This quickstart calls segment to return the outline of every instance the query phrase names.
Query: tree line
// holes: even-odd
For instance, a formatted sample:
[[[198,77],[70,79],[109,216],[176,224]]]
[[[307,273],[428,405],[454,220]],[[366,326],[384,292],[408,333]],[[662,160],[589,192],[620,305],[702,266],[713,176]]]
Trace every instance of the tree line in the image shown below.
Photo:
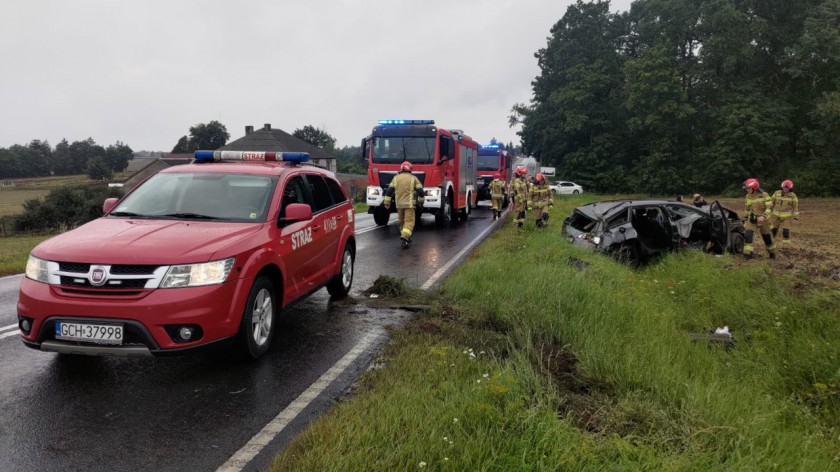
[[[14,145],[8,148],[0,148],[0,179],[49,176],[54,175],[69,175],[86,174],[97,180],[108,177],[114,172],[124,171],[133,155],[132,149],[120,141],[106,147],[97,144],[91,137],[86,140],[69,143],[65,138],[53,148],[47,141],[35,140],[26,145]]]
[[[585,2],[578,0],[552,28],[546,46],[535,53],[540,72],[532,83],[532,102],[512,106],[510,125],[519,124],[523,151],[538,158],[545,165],[553,165],[564,179],[574,180],[598,191],[667,194],[736,192],[747,177],[757,177],[767,190],[777,188],[783,179],[795,180],[797,193],[813,195],[840,195],[840,38],[840,0],[635,0],[628,12],[610,13],[608,1]]]

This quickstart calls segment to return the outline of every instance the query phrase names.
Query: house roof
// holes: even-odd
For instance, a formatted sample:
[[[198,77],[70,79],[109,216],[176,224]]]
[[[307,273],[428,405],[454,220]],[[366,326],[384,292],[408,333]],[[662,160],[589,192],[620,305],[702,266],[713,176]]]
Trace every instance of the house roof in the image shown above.
[[[219,150],[244,151],[283,152],[308,152],[311,160],[318,159],[335,159],[335,156],[323,150],[279,129],[272,129],[269,123],[262,128],[257,130],[251,131],[246,126],[246,135],[223,146]]]
[[[169,166],[191,163],[194,157],[192,153],[181,153],[179,154],[168,154],[165,158],[151,157],[136,157],[130,160],[126,169],[125,172],[135,173],[143,170],[150,166],[152,163],[161,162]]]

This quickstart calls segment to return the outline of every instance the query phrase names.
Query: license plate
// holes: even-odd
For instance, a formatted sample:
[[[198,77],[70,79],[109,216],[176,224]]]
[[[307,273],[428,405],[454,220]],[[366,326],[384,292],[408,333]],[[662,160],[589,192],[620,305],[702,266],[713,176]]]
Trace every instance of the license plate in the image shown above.
[[[78,341],[95,343],[100,344],[112,344],[117,345],[122,344],[124,331],[122,325],[102,325],[59,321],[55,323],[55,339],[60,340]]]

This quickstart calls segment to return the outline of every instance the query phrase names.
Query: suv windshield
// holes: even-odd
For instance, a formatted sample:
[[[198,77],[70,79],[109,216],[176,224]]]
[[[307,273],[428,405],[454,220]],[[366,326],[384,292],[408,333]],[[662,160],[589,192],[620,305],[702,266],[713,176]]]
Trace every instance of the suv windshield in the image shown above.
[[[159,173],[148,180],[130,194],[111,212],[111,216],[190,219],[211,219],[225,221],[265,221],[267,211],[276,181],[276,177],[261,175],[209,173]]]
[[[372,162],[379,164],[399,164],[407,160],[413,164],[430,164],[434,162],[435,142],[435,137],[377,137],[373,139],[372,148]]]

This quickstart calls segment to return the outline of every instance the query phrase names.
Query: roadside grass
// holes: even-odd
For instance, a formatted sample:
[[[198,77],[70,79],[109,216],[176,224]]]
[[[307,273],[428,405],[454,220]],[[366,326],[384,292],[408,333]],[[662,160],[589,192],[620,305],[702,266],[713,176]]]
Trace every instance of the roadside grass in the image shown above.
[[[361,202],[355,202],[354,205],[355,212],[358,214],[367,213],[368,207],[367,203]]]
[[[434,470],[828,470],[840,468],[840,327],[836,310],[840,297],[834,290],[793,291],[791,280],[773,275],[766,265],[694,252],[672,255],[634,272],[606,257],[574,248],[560,237],[561,220],[576,206],[595,197],[559,198],[548,229],[514,228],[508,222],[477,249],[434,295],[431,309],[418,315],[406,328],[393,330],[393,340],[376,364],[384,367],[366,372],[350,396],[293,441],[276,460],[271,470],[405,470],[425,467]],[[737,341],[731,348],[710,341],[692,341],[688,335],[727,325]]]
[[[39,243],[53,235],[19,235],[0,238],[0,276],[19,274],[24,272],[29,253]]]

